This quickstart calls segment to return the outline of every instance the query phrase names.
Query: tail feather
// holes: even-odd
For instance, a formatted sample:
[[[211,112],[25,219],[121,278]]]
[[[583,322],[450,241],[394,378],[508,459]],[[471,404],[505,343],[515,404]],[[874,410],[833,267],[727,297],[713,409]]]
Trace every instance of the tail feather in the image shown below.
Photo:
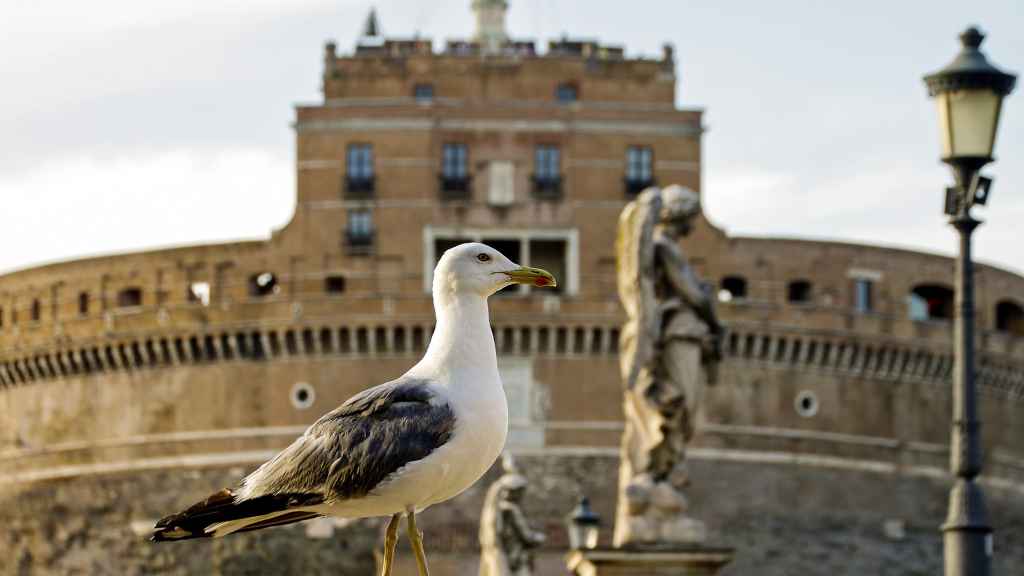
[[[215,537],[213,526],[252,518],[253,522],[231,532],[253,530],[296,522],[318,516],[318,514],[307,510],[288,510],[321,504],[324,498],[319,494],[270,494],[238,501],[236,494],[228,489],[223,489],[179,513],[168,516],[157,522],[150,540],[156,542]]]
[[[249,524],[235,532],[246,532],[276,526],[285,525],[318,517],[322,514],[306,511],[295,511],[286,513],[276,517],[270,518]]]

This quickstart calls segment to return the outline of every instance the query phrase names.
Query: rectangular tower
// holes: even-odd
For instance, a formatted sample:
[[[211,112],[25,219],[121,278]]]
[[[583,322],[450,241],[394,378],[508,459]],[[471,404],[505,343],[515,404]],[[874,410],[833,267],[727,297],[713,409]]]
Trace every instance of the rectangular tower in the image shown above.
[[[308,255],[317,253],[357,274],[394,277],[374,285],[385,294],[426,297],[433,264],[446,247],[465,240],[483,240],[524,264],[547,267],[560,277],[562,313],[567,305],[580,313],[617,313],[606,306],[614,297],[614,227],[620,208],[648,185],[678,183],[699,191],[701,111],[676,109],[673,52],[667,45],[660,59],[626,58],[622,48],[566,38],[550,42],[542,53],[533,42],[501,39],[496,48],[483,41],[495,36],[491,17],[489,32],[471,41],[451,40],[438,52],[429,39],[383,39],[373,25],[351,54],[341,56],[330,42],[324,53],[323,102],[296,108],[298,206],[296,219],[280,238]],[[478,2],[478,9],[504,10],[504,2]],[[496,314],[515,306],[507,299],[495,305]]]

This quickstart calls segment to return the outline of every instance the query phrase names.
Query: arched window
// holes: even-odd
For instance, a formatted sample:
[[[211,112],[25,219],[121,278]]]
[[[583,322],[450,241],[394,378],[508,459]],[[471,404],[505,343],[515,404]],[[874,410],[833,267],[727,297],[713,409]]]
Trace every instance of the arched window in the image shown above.
[[[796,280],[789,282],[787,288],[787,302],[797,304],[810,303],[812,299],[812,285],[810,281],[806,280]]]
[[[271,296],[279,292],[280,290],[276,276],[270,272],[260,272],[249,277],[249,295],[256,297],[262,297]]]
[[[747,283],[746,279],[740,276],[725,276],[720,283],[720,289],[718,295],[718,299],[723,302],[727,302],[739,299],[743,299],[747,297]]]
[[[1024,336],[1024,307],[1017,303],[1010,300],[1002,300],[997,303],[996,308],[996,330],[1016,336]]]
[[[117,306],[121,308],[142,306],[142,292],[141,288],[135,287],[129,287],[121,290],[117,295]]]
[[[954,291],[947,286],[936,284],[920,284],[913,288],[908,298],[909,314],[910,318],[917,321],[938,320],[949,320],[953,319],[954,301]]]
[[[31,306],[31,310],[30,314],[32,322],[39,322],[41,318],[41,304],[38,299],[34,299]]]

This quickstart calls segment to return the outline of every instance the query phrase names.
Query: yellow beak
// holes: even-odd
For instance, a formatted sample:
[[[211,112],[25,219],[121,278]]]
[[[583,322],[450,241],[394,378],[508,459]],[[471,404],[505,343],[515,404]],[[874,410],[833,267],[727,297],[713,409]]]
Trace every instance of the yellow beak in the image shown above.
[[[515,283],[520,284],[526,284],[538,287],[557,287],[557,282],[552,274],[542,269],[529,267],[521,267],[504,273]]]

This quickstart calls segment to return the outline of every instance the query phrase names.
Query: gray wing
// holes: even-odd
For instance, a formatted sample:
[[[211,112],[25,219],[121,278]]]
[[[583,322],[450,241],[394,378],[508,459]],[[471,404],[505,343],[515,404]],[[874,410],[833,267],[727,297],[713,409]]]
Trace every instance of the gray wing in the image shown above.
[[[362,392],[322,417],[291,445],[243,480],[243,498],[252,498],[270,494],[319,494],[326,500],[342,500],[364,496],[407,463],[422,459],[448,441],[454,429],[455,417],[448,403],[438,398],[427,380],[404,377]]]

